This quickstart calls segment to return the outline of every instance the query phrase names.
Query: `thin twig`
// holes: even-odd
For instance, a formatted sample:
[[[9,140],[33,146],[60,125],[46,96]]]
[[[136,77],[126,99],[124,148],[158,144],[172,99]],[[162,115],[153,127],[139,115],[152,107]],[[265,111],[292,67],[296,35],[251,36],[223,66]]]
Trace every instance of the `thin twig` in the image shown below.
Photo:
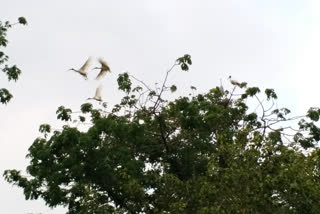
[[[166,72],[166,75],[162,85],[161,90],[159,94],[157,99],[153,108],[153,113],[158,106],[159,101],[160,103],[162,93],[163,93],[165,87],[165,83],[166,84],[169,73],[173,70],[174,67],[178,65],[177,63],[174,63],[170,69]]]
[[[150,87],[145,83],[141,80],[137,78],[132,75],[128,75],[137,81],[141,83],[150,91],[152,91]]]

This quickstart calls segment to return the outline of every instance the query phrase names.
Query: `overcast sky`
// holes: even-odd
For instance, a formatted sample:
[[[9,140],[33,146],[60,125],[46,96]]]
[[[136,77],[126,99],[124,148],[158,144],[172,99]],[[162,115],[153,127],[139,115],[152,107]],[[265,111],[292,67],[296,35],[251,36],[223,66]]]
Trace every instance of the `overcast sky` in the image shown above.
[[[320,102],[318,98],[320,61],[320,4],[319,0],[230,0],[226,1],[216,0],[199,1],[181,0],[144,1],[120,0],[109,1],[57,0],[53,1],[33,0],[24,1],[12,0],[1,0],[0,21],[8,20],[13,22],[20,16],[27,17],[28,26],[16,26],[8,33],[9,45],[4,51],[10,56],[10,62],[16,64],[24,71],[17,83],[7,83],[4,75],[0,74],[0,86],[10,89],[15,98],[6,106],[0,104],[0,175],[6,169],[24,169],[28,163],[25,156],[29,147],[38,135],[39,124],[48,123],[58,127],[55,112],[58,106],[63,105],[76,110],[89,97],[93,96],[98,83],[94,81],[84,81],[80,75],[65,71],[72,67],[79,68],[89,56],[106,58],[113,72],[101,82],[104,84],[103,97],[109,104],[114,104],[119,98],[116,85],[117,74],[127,71],[151,85],[162,80],[167,69],[173,64],[175,59],[187,53],[192,56],[193,64],[189,73],[173,72],[169,82],[177,83],[180,93],[189,93],[188,86],[195,85],[201,93],[218,85],[221,79],[226,86],[229,74],[239,81],[246,81],[251,86],[274,88],[280,99],[279,103],[288,107],[296,114],[302,114],[309,106],[320,106]],[[43,201],[25,201],[22,189],[10,185],[0,178],[0,191],[1,213],[21,214],[31,212],[57,214],[64,213],[65,209],[59,208],[51,210],[45,206]],[[91,73],[89,78],[93,78],[96,73]]]

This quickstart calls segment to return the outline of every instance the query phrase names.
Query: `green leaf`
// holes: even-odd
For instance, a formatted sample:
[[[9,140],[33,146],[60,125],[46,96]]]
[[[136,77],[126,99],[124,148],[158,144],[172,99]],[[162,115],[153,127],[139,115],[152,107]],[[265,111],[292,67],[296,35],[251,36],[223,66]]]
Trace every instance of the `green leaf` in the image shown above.
[[[11,67],[8,67],[6,64],[5,67],[3,70],[3,73],[4,71],[7,75],[9,81],[13,80],[16,81],[17,81],[20,74],[21,74],[21,70],[15,65]]]
[[[19,23],[25,25],[27,25],[27,20],[23,17],[19,17],[18,20]]]
[[[170,88],[171,93],[172,92],[175,92],[177,89],[178,88],[174,85],[173,84]]]
[[[310,108],[307,113],[307,115],[310,119],[314,121],[318,121],[319,119],[320,110],[317,108]]]
[[[39,131],[42,133],[50,133],[51,130],[51,126],[48,124],[42,124],[41,126],[40,124]]]
[[[183,71],[187,71],[189,70],[189,66],[187,65],[192,65],[191,56],[187,54],[184,55],[184,56],[177,59],[176,61],[180,66]]]
[[[182,64],[181,65],[181,69],[184,71],[188,71],[189,69],[188,65],[184,63]]]
[[[274,93],[274,89],[267,89],[266,88],[265,93],[267,96],[268,101],[270,98],[277,99],[277,96],[275,92]]]
[[[79,116],[80,123],[81,122],[85,122],[85,120],[86,120],[84,116]]]
[[[193,86],[189,87],[192,89],[190,90],[197,90],[197,88]]]
[[[40,124],[39,131],[39,132],[44,134],[45,137],[47,137],[48,133],[52,132],[51,131],[51,126],[48,124],[42,124],[41,126]]]
[[[257,87],[250,87],[252,88],[247,88],[246,93],[247,95],[251,97],[255,95],[260,92],[260,89]]]
[[[150,91],[148,95],[151,97],[156,96],[156,92],[154,91]]]
[[[0,90],[0,101],[1,103],[6,104],[13,98],[13,96],[7,89],[3,88],[1,89]]]
[[[57,119],[59,119],[63,121],[69,121],[71,120],[71,116],[72,110],[64,107],[65,106],[60,106],[56,112],[57,116]]]
[[[240,83],[239,87],[242,88],[243,88],[247,87],[247,83],[245,82],[241,82],[243,83]]]
[[[93,107],[94,106],[90,103],[85,103],[81,105],[81,112],[84,113],[88,113],[92,111]]]

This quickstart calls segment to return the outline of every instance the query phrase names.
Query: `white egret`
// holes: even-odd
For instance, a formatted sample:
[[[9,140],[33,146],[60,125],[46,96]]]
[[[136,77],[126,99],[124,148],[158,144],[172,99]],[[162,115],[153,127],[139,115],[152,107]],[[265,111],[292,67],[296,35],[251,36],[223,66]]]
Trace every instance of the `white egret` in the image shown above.
[[[229,79],[231,84],[236,86],[241,87],[241,83],[238,82],[238,81],[231,79],[231,76],[229,76]]]
[[[88,79],[87,76],[87,71],[89,66],[90,66],[92,59],[92,57],[89,57],[82,67],[79,69],[78,70],[73,68],[69,69],[70,70],[74,71],[78,73],[83,76],[86,80]]]
[[[221,77],[220,79],[220,85],[219,89],[222,94],[224,94],[224,88],[223,87]]]
[[[99,85],[97,89],[96,88],[95,96],[91,98],[86,99],[88,100],[92,100],[91,99],[101,102],[102,102],[101,93],[102,89],[102,85]]]
[[[100,79],[105,76],[107,72],[111,72],[110,68],[106,61],[105,61],[101,58],[98,59],[98,60],[101,65],[101,67],[96,67],[92,69],[100,69],[100,71],[96,78],[97,80]]]

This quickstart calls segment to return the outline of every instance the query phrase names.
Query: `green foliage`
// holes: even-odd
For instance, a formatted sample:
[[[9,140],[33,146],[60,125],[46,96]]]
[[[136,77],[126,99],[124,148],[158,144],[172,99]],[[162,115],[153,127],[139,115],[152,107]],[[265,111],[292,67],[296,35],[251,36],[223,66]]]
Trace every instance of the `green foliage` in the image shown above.
[[[6,104],[10,101],[13,96],[12,95],[7,89],[3,88],[1,89],[0,90],[0,102],[4,104]]]
[[[132,85],[130,78],[129,80],[129,76],[128,73],[124,73],[120,75],[119,76],[117,80],[118,82],[119,89],[126,92],[127,93],[129,93],[131,90],[131,83]]]
[[[92,111],[93,106],[92,105],[91,103],[85,103],[81,105],[81,112],[84,113],[90,113],[88,112]]]
[[[27,20],[23,17],[19,17],[18,20],[19,23],[23,25],[27,25]]]
[[[156,91],[152,91],[154,90],[150,91],[148,95],[151,97],[156,95]]]
[[[56,112],[57,116],[57,119],[59,119],[63,121],[67,121],[71,120],[71,116],[72,110],[68,108],[63,107],[65,106],[60,106]]]
[[[243,83],[240,83],[239,87],[242,88],[246,88],[247,87],[247,83],[245,82],[241,82]]]
[[[193,64],[192,63],[191,56],[187,54],[184,55],[184,56],[177,59],[176,62],[179,63],[177,64],[181,66],[181,70],[186,71],[190,70],[189,69],[189,66]]]
[[[315,121],[318,121],[319,120],[320,110],[319,108],[310,108],[307,113],[307,118],[308,116],[311,120]]]
[[[81,122],[85,122],[85,120],[86,120],[84,116],[79,116],[80,123]]]
[[[172,92],[175,92],[177,89],[178,88],[174,85],[173,84],[170,88],[171,93]]]
[[[7,63],[9,59],[9,57],[2,51],[0,51],[0,71],[2,71],[7,77],[9,82],[10,81],[12,80],[17,81],[21,73],[21,70],[15,65],[9,66]],[[1,47],[5,47],[8,45],[7,34],[8,29],[12,27],[13,25],[18,24],[26,25],[27,23],[26,19],[23,17],[19,17],[18,19],[18,23],[11,24],[11,23],[7,21],[3,23],[3,22],[0,21],[0,49]],[[0,103],[5,104],[7,104],[13,97],[11,93],[7,90],[7,89],[4,88],[0,89]]]
[[[255,95],[260,92],[260,89],[257,87],[250,87],[252,88],[248,88],[246,91],[246,94],[251,97]]]
[[[40,124],[39,131],[39,132],[44,134],[45,137],[47,137],[48,133],[52,132],[51,131],[51,126],[48,124],[42,124],[41,126]]]
[[[274,90],[272,89],[266,89],[265,92],[266,96],[267,94],[267,99],[270,100],[270,98],[277,99],[277,96]]]
[[[86,117],[90,117],[92,124],[88,126],[86,131],[81,131],[76,127],[64,126],[61,131],[50,132],[51,128],[46,124],[40,126],[40,131],[51,136],[36,139],[29,149],[27,157],[31,160],[25,176],[19,170],[6,170],[3,175],[7,181],[22,188],[27,199],[44,199],[48,206],[53,207],[60,205],[67,206],[69,214],[82,213],[175,213],[318,213],[320,208],[320,176],[319,172],[320,152],[316,145],[320,139],[320,130],[314,122],[319,119],[319,108],[311,108],[306,116],[301,117],[289,117],[290,110],[283,108],[265,108],[259,99],[266,99],[273,103],[277,97],[272,89],[267,89],[264,94],[259,94],[260,89],[256,87],[246,88],[237,87],[231,92],[215,87],[206,93],[180,97],[170,101],[166,100],[164,91],[172,91],[172,87],[166,87],[166,78],[160,90],[151,88],[141,81],[143,86],[133,86],[128,74],[120,74],[118,80],[119,89],[126,92],[120,103],[113,106],[111,112],[96,108],[88,103],[81,105],[80,121],[84,122]],[[57,112],[59,120],[70,121],[73,115],[71,109],[60,106]],[[282,124],[286,121],[294,121],[300,118],[293,139],[288,139],[288,127]],[[260,113],[251,111],[247,104],[248,100],[257,102],[261,109]],[[177,62],[188,63],[188,57],[183,57]],[[234,94],[235,89],[240,90],[241,98]],[[303,148],[310,149],[307,153]]]
[[[8,67],[6,64],[4,68],[3,67],[3,72],[7,74],[8,80],[10,81],[12,80],[17,81],[20,74],[21,74],[21,70],[20,69],[15,66],[17,65],[11,66],[13,67]]]

